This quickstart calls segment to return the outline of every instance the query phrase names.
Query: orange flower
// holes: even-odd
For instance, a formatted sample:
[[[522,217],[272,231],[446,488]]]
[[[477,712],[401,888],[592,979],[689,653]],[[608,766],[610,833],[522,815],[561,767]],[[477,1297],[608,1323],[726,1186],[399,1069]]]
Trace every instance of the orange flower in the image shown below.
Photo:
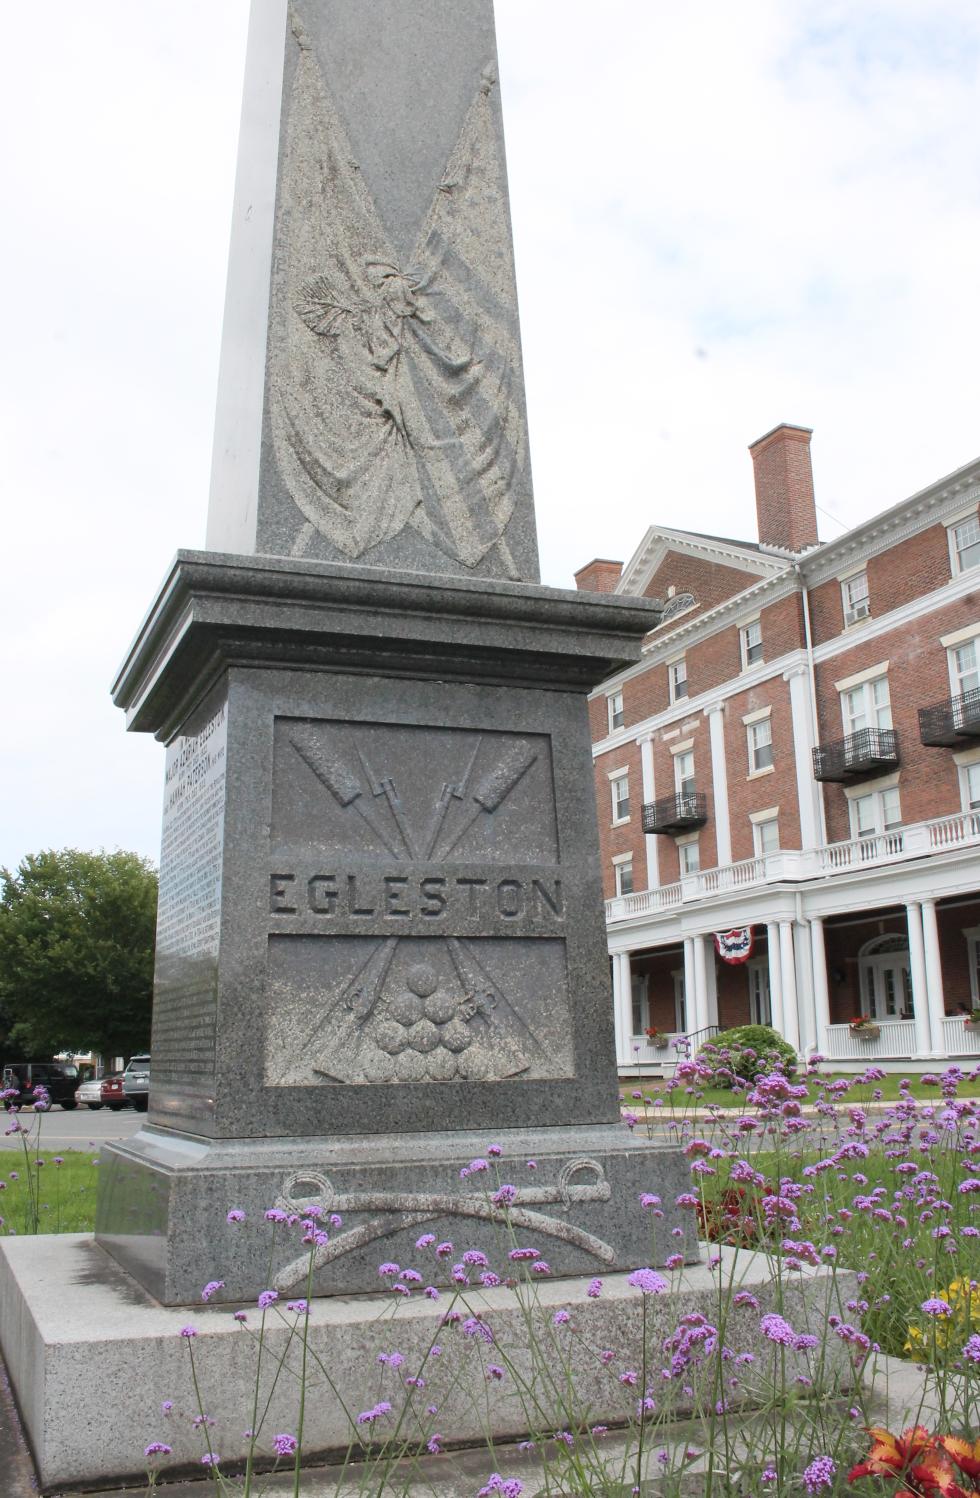
[[[901,1479],[903,1484],[895,1493],[894,1498],[973,1498],[957,1483],[943,1446],[923,1425],[907,1428],[899,1438],[881,1427],[868,1428],[874,1444],[866,1459],[849,1472],[847,1481],[852,1482],[864,1476],[874,1475]],[[972,1454],[973,1449],[964,1442],[967,1452]]]
[[[974,1479],[980,1477],[980,1439],[972,1444],[962,1438],[946,1435],[938,1438],[938,1444],[962,1472]]]

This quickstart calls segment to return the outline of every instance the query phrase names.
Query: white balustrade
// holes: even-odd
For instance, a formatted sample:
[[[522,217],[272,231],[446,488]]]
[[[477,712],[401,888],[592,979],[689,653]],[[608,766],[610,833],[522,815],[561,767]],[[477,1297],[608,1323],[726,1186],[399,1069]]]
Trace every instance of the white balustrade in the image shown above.
[[[947,1056],[980,1056],[980,1031],[967,1029],[963,1015],[945,1016],[942,1025],[942,1034],[944,1050]]]
[[[915,1053],[915,1020],[884,1020],[879,1022],[880,1034],[872,1039],[852,1030],[849,1024],[832,1024],[826,1028],[826,1043],[823,1050],[829,1061],[842,1060],[872,1062],[879,1059],[911,1059]]]

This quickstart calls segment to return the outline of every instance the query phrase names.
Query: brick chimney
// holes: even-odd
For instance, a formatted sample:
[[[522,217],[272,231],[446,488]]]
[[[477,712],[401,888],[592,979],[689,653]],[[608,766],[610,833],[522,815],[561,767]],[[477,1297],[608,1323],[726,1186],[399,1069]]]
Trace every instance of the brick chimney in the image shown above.
[[[812,471],[809,447],[813,430],[785,423],[778,426],[750,445],[749,450],[753,458],[759,542],[797,553],[818,542]]]
[[[620,561],[614,561],[606,559],[595,559],[574,574],[577,590],[603,593],[613,593],[622,574],[624,564]]]

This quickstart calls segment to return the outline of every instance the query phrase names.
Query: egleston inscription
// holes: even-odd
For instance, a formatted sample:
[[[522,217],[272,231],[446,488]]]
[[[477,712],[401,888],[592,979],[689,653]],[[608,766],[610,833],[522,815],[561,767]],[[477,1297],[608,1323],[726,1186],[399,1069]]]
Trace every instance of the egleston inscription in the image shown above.
[[[558,1078],[572,1075],[565,941],[565,904],[556,826],[550,744],[545,736],[388,725],[284,722],[277,723],[268,907],[270,1000],[266,1050],[266,1086]]]

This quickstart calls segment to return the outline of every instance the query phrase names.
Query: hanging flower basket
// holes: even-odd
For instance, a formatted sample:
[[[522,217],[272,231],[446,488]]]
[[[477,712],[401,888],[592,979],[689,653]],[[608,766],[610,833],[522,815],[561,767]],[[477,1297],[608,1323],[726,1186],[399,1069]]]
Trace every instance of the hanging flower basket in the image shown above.
[[[659,1031],[656,1027],[650,1027],[645,1032],[649,1044],[654,1048],[660,1050],[668,1048],[670,1037],[668,1033]]]
[[[860,1016],[850,1021],[849,1027],[852,1034],[861,1039],[870,1041],[880,1038],[880,1026],[868,1016]]]
[[[965,1020],[964,1025],[966,1030],[972,1033],[980,1034],[980,1017],[976,1018],[969,1017]]]

